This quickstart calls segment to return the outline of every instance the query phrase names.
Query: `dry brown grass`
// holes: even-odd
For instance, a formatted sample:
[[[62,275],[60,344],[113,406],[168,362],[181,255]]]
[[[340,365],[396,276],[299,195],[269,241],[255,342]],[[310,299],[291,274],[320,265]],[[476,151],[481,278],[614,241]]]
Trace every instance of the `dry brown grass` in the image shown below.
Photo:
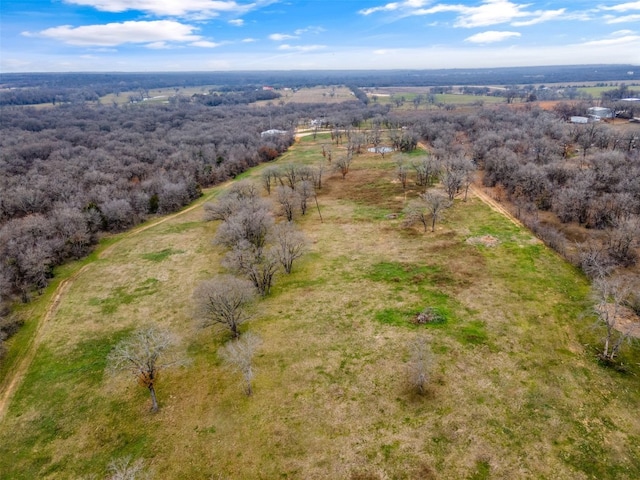
[[[24,384],[1,426],[0,469],[17,478],[75,478],[90,474],[101,475],[110,459],[127,455],[144,458],[161,478],[298,479],[553,478],[557,479],[630,478],[638,469],[640,421],[632,408],[639,396],[631,388],[635,381],[599,367],[586,344],[585,330],[592,321],[580,319],[587,285],[573,270],[520,229],[474,199],[456,203],[433,234],[401,229],[401,220],[388,214],[401,212],[405,198],[394,178],[394,163],[375,154],[357,157],[346,179],[333,174],[319,196],[323,224],[314,209],[298,221],[310,239],[310,250],[289,275],[278,278],[272,294],[260,303],[248,328],[262,337],[252,398],[244,396],[237,377],[225,369],[215,355],[225,336],[196,328],[191,317],[191,294],[197,282],[219,272],[222,251],[210,244],[217,224],[200,222],[202,211],[196,210],[117,243],[106,256],[82,272],[64,299]],[[158,386],[160,413],[149,415],[147,394],[127,378],[110,381],[102,375],[103,357],[118,338],[131,328],[157,322],[181,335],[193,365],[164,375]],[[407,342],[418,333],[428,334],[437,363],[426,395],[417,395],[406,382]],[[446,324],[414,326],[410,315],[432,304],[447,312]],[[299,147],[306,162],[319,147],[309,140],[297,145],[283,162],[294,161]],[[501,243],[492,248],[465,243],[466,238],[493,235]],[[144,256],[167,249],[173,253],[155,263]]]

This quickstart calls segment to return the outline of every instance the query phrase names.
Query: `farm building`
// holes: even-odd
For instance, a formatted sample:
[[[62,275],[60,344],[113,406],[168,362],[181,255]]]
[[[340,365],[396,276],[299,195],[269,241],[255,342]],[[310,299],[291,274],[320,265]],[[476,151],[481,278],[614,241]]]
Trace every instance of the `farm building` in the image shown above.
[[[572,123],[581,124],[585,124],[589,122],[589,118],[588,117],[580,116],[573,116],[570,118],[570,122]]]
[[[285,135],[290,132],[285,130],[272,129],[265,131],[261,132],[261,137],[276,136],[281,135]]]
[[[602,118],[612,118],[614,117],[613,112],[611,109],[602,107],[590,107],[587,111],[590,116]]]

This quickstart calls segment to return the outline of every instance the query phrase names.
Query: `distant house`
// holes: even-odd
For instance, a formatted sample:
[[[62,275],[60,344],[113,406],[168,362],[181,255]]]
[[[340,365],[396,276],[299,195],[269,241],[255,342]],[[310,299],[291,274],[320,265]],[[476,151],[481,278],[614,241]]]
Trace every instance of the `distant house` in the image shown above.
[[[590,119],[588,117],[580,116],[574,116],[570,117],[570,123],[581,124],[588,124]]]
[[[614,114],[612,110],[608,108],[600,107],[590,107],[587,111],[590,116],[594,117],[598,117],[598,119],[607,118],[614,118]]]
[[[262,138],[270,136],[279,136],[288,134],[289,132],[285,130],[271,129],[266,131],[261,132],[261,136]]]

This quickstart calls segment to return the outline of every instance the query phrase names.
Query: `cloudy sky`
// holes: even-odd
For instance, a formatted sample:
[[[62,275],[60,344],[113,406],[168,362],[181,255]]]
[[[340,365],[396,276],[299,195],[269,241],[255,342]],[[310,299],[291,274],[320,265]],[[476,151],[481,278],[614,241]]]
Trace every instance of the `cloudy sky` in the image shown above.
[[[0,27],[0,71],[6,72],[53,71],[180,71],[239,70],[444,68],[613,63],[640,64],[640,1],[588,0],[539,1],[493,0],[297,0],[1,0]]]

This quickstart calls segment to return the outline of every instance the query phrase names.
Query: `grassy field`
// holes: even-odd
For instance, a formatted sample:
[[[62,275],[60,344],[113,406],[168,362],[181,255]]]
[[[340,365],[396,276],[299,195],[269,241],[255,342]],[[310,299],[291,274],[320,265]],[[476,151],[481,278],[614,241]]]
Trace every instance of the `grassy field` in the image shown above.
[[[422,110],[427,109],[438,109],[437,104],[448,104],[457,106],[476,105],[490,105],[504,103],[506,104],[506,99],[501,97],[482,95],[450,94],[435,94],[435,103],[430,106],[424,99],[418,108]],[[416,108],[413,102],[414,98],[419,94],[415,93],[398,93],[393,95],[381,94],[374,93],[369,96],[373,102],[383,105],[387,104],[391,104],[395,107],[395,98],[404,97],[404,102],[399,108],[403,110],[412,110]]]
[[[197,328],[192,318],[192,292],[199,281],[221,272],[221,249],[210,244],[218,224],[203,222],[200,207],[151,228],[121,237],[76,276],[52,319],[43,328],[43,341],[0,426],[0,479],[103,478],[109,461],[123,457],[142,458],[158,479],[486,479],[491,478],[640,479],[640,419],[638,415],[640,352],[637,347],[626,349],[623,371],[602,366],[595,360],[600,334],[588,313],[588,284],[582,276],[539,242],[476,199],[456,201],[434,233],[403,229],[398,215],[406,202],[391,159],[371,154],[357,157],[344,181],[336,173],[327,178],[318,198],[323,222],[315,209],[297,221],[310,240],[309,250],[290,275],[277,278],[272,294],[257,304],[248,328],[262,337],[252,398],[244,396],[238,377],[223,367],[216,354],[226,335]],[[109,377],[104,373],[106,356],[114,344],[138,326],[162,324],[180,335],[191,365],[164,373],[158,385],[159,414],[150,414],[148,394],[129,377]],[[432,379],[426,395],[418,395],[407,383],[408,342],[420,336],[428,339],[433,353]],[[327,139],[305,137],[277,162],[322,162],[319,145]],[[443,323],[416,326],[413,317],[428,306],[444,315]],[[487,235],[500,240],[494,248],[466,241]],[[45,308],[37,302],[32,307],[35,316]],[[260,167],[245,176],[258,177]]]

